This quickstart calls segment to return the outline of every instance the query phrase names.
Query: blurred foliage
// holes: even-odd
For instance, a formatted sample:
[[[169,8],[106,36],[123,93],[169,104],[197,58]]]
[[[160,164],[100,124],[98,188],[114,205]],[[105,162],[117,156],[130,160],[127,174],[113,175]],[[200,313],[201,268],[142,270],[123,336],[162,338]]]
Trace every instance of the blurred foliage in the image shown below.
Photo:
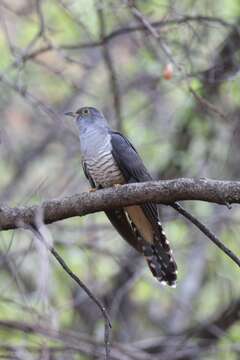
[[[0,127],[1,149],[0,169],[1,203],[11,205],[30,205],[48,199],[84,191],[89,188],[81,170],[78,136],[74,124],[63,116],[64,111],[73,110],[83,105],[92,105],[103,110],[112,127],[120,129],[131,139],[155,178],[204,177],[239,179],[240,112],[239,103],[240,90],[239,73],[240,35],[237,42],[231,40],[232,24],[239,24],[240,4],[238,0],[177,1],[173,0],[104,1],[82,0],[11,0],[1,0],[0,31],[0,106],[1,118]],[[71,268],[106,304],[112,317],[114,342],[131,345],[137,340],[140,349],[146,339],[165,339],[165,360],[170,334],[182,334],[218,317],[240,294],[237,267],[199,232],[168,208],[161,206],[161,215],[179,266],[179,280],[177,289],[161,287],[152,277],[143,259],[135,264],[136,257],[107,221],[103,214],[96,214],[82,218],[66,220],[49,226],[53,243]],[[1,232],[0,313],[0,353],[11,359],[12,354],[18,359],[91,359],[86,350],[47,353],[48,348],[63,344],[67,347],[69,336],[61,341],[37,331],[16,331],[2,326],[1,321],[8,320],[25,322],[55,330],[73,332],[83,337],[88,335],[101,343],[103,336],[103,322],[98,311],[81,289],[77,288],[57,264],[41,247],[28,231]],[[230,211],[224,207],[197,202],[185,205],[213,230],[234,252],[239,254],[239,210],[234,206]],[[240,327],[237,319],[220,331],[219,339],[208,345],[199,346],[199,353],[180,357],[180,350],[184,350],[184,342],[168,359],[239,359]],[[120,34],[105,42],[101,38],[99,22],[99,6],[103,10],[106,32],[105,36],[119,30]],[[224,62],[216,65],[216,60],[226,41],[231,46],[225,61],[231,59],[233,64],[227,67]],[[141,22],[141,17],[147,23],[161,20],[165,25],[155,28],[160,37],[155,37]],[[162,75],[168,63],[173,64],[173,78],[167,82]],[[114,73],[104,58],[103,47],[109,51]],[[139,10],[140,19],[131,11],[130,2]],[[199,339],[186,340],[186,347],[196,345]],[[186,16],[192,16],[196,19],[178,22]],[[209,16],[215,20],[204,21],[199,16]],[[190,88],[205,102],[197,101]],[[30,350],[35,346],[43,349],[41,353]],[[120,31],[137,26],[139,31]],[[12,352],[3,350],[6,344],[13,348]],[[220,80],[214,78],[215,64]],[[125,266],[134,270],[128,274]],[[153,355],[152,359],[160,359],[160,355]],[[119,102],[119,110],[113,105]]]

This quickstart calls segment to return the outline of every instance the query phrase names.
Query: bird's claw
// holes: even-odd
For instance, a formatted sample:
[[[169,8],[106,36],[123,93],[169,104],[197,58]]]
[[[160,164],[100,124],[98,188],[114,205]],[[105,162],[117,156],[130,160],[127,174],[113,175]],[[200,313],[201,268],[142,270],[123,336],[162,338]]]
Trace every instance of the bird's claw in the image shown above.
[[[116,189],[121,187],[123,185],[119,184],[114,184],[113,187],[116,188]]]
[[[91,188],[87,191],[90,193],[92,193],[96,191],[98,189],[94,188]]]

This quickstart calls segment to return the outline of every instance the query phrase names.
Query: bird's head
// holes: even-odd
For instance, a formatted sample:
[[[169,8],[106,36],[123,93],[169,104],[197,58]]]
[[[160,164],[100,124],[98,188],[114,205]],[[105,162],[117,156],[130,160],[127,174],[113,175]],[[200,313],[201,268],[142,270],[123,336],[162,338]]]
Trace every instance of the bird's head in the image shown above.
[[[74,118],[78,127],[80,130],[87,127],[91,125],[101,126],[102,124],[106,125],[106,121],[103,115],[100,111],[93,107],[83,107],[74,112],[68,112],[64,114],[66,115]]]

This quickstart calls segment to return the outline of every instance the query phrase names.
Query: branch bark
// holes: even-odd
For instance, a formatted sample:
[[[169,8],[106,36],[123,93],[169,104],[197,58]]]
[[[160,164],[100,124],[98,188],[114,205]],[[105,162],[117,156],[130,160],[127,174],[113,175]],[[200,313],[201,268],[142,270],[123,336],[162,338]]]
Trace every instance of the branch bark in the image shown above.
[[[0,206],[0,230],[7,230],[32,226],[35,224],[36,215],[41,211],[44,223],[48,224],[71,217],[80,216],[112,208],[117,208],[135,204],[141,204],[150,201],[170,205],[177,201],[193,200],[197,200],[226,205],[234,203],[240,203],[240,181],[226,181],[206,179],[194,179],[180,178],[172,180],[144,182],[146,183],[127,184],[117,188],[110,188],[90,193],[86,192],[58,199],[48,200],[39,205],[35,205],[26,207],[17,207],[13,208],[6,206]]]

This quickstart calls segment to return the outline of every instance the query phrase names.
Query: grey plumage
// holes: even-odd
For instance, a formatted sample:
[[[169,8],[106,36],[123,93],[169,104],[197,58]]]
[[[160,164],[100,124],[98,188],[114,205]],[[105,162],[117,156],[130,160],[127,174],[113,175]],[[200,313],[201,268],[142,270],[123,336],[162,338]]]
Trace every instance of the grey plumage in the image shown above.
[[[79,129],[80,145],[84,172],[92,187],[99,188],[109,187],[114,185],[135,182],[142,182],[152,180],[139,155],[136,150],[126,137],[121,134],[110,129],[103,115],[97,109],[85,107],[80,109],[75,113],[68,113],[76,118],[76,122]],[[106,214],[113,225],[124,239],[138,251],[144,255],[151,271],[156,278],[161,282],[169,285],[174,286],[176,282],[177,267],[169,244],[158,217],[157,206],[153,203],[147,203],[140,206],[130,206],[123,209],[106,211]]]
[[[121,172],[116,163],[113,157],[112,152],[111,136],[109,130],[105,121],[99,117],[103,121],[95,122],[96,121],[90,122],[78,121],[77,123],[79,128],[80,140],[80,146],[82,158],[85,167],[95,186],[108,187],[113,185],[117,183],[122,184],[124,183],[124,179]]]

